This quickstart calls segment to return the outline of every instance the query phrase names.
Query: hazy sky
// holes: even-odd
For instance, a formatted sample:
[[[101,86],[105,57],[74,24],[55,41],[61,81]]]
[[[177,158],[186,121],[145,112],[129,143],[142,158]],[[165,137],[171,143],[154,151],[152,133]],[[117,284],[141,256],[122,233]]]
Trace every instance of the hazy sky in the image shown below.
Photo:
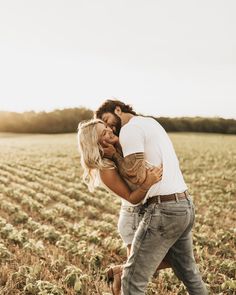
[[[172,116],[192,115],[211,116],[236,117],[236,0],[89,0],[0,0],[0,110],[20,111],[31,110],[52,110],[57,108],[85,106],[95,110],[105,98],[115,97],[133,105],[135,110],[144,114]]]

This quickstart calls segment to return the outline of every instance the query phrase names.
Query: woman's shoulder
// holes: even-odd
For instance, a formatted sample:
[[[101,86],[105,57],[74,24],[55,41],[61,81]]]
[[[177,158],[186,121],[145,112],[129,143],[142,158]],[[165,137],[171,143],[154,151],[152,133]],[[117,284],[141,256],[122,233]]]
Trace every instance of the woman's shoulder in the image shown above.
[[[117,167],[115,163],[111,160],[106,158],[103,159],[104,167],[102,170],[111,169],[116,169]]]

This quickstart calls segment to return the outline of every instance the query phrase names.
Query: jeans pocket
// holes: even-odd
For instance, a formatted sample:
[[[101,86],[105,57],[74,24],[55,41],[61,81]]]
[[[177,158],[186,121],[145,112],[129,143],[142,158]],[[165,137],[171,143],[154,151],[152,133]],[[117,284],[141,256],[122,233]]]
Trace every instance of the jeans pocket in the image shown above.
[[[183,216],[187,214],[187,208],[176,208],[173,210],[165,208],[162,208],[160,211],[162,215],[173,216]]]
[[[153,230],[154,231],[159,230],[157,229],[161,229],[161,214],[153,214],[151,217],[149,224],[149,229]]]
[[[189,209],[185,208],[177,208],[179,209],[172,210],[166,209],[162,209],[160,210],[161,216],[160,226],[159,228],[161,236],[167,239],[171,239],[176,238],[182,234],[188,225],[189,221]]]

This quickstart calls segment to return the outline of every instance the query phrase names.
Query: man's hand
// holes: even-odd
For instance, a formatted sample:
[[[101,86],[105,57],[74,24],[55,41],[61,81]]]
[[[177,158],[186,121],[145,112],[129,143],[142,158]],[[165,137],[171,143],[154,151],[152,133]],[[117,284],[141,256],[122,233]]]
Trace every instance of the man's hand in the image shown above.
[[[103,157],[110,159],[112,159],[112,158],[116,152],[116,151],[115,147],[111,144],[110,144],[105,141],[102,142],[103,151],[104,155],[103,153]]]

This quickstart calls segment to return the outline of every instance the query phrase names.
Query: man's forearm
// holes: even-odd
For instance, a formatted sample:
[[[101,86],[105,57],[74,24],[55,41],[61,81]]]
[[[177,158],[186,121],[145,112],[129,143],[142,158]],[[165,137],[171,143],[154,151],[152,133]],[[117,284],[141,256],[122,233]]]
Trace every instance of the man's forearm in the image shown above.
[[[118,168],[120,175],[124,177],[129,179],[128,175],[126,173],[125,164],[126,166],[125,161],[122,155],[121,155],[117,152],[115,152],[112,157],[112,159],[116,164]]]
[[[136,185],[140,185],[145,181],[146,177],[146,170],[144,157],[143,153],[136,153],[128,156],[124,158],[117,152],[113,154],[112,158],[115,162],[118,168],[119,172],[121,176],[126,178],[131,182]]]

